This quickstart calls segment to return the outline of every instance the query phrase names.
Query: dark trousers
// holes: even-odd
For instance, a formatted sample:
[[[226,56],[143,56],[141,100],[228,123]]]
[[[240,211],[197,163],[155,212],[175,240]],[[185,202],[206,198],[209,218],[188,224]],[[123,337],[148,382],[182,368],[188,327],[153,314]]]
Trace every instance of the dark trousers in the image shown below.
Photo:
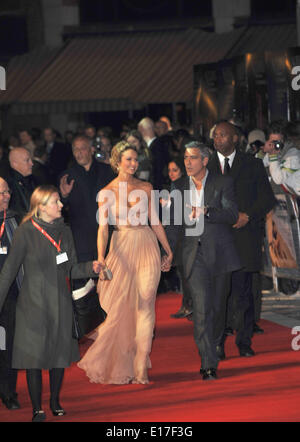
[[[228,285],[230,281],[228,274],[213,275],[211,268],[207,266],[205,257],[201,245],[199,245],[191,274],[188,280],[189,289],[192,297],[193,307],[194,338],[201,358],[201,365],[203,369],[213,368],[217,368],[218,362],[216,351],[216,346],[222,338],[224,331],[225,323],[226,303],[228,291]]]
[[[261,316],[262,298],[262,285],[261,276],[260,272],[255,272],[253,273],[252,282],[252,289],[254,301],[254,321],[255,323],[259,321]]]
[[[192,299],[188,282],[184,277],[183,270],[183,268],[180,264],[177,268],[179,276],[180,276],[181,287],[183,295],[182,300],[182,307],[186,308],[187,309],[192,309]]]
[[[232,272],[232,285],[231,289],[232,305],[231,304],[232,312],[232,319],[234,328],[237,330],[236,340],[236,344],[238,347],[251,346],[251,339],[253,331],[254,317],[254,300],[252,290],[252,280],[253,274],[250,272],[246,272],[242,270]]]
[[[4,328],[5,332],[5,350],[0,350],[0,394],[7,396],[15,395],[16,391],[17,375],[18,371],[16,369],[12,369],[12,360],[13,344],[15,328],[16,301],[17,299],[16,293],[12,290],[9,293],[5,301],[1,312],[0,319],[0,326]]]

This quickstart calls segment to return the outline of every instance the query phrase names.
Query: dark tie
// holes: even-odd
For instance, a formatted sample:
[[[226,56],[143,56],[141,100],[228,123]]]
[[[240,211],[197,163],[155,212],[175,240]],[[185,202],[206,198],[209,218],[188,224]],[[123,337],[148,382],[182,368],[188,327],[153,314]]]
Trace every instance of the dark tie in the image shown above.
[[[224,166],[224,170],[223,174],[227,174],[225,175],[229,174],[231,169],[229,163],[229,158],[226,157],[225,160]]]

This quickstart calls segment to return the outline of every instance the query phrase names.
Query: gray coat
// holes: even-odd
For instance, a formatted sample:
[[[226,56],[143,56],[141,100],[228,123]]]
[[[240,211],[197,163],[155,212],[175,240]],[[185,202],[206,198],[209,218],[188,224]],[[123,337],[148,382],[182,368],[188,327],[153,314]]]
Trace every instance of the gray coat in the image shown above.
[[[78,264],[71,231],[64,223],[62,219],[56,220],[53,225],[34,218],[37,223],[58,243],[61,237],[61,251],[67,253],[68,261],[57,266],[56,262],[57,250],[45,236],[33,226],[31,220],[19,226],[15,232],[10,251],[0,275],[0,311],[10,287],[22,263],[24,267],[24,277],[17,302],[15,340],[14,338],[12,367],[20,369],[36,368],[40,369],[63,368],[68,366],[73,362],[79,360],[78,342],[72,336],[72,301],[67,279],[70,275],[74,278],[96,277],[92,270],[92,262]]]

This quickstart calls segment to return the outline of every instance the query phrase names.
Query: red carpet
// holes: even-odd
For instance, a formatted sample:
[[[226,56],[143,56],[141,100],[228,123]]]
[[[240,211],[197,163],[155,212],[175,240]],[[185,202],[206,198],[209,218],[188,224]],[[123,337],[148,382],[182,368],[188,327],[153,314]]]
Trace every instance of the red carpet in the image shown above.
[[[231,422],[237,421],[259,422],[300,421],[299,405],[300,401],[300,351],[291,350],[292,330],[267,321],[261,321],[261,326],[265,329],[265,333],[254,337],[252,344],[257,356],[250,358],[240,358],[234,343],[234,337],[229,337],[226,344],[226,360],[219,364],[219,377],[218,381],[204,382],[199,374],[200,362],[193,339],[192,323],[186,320],[171,319],[169,315],[177,310],[181,302],[181,295],[169,293],[158,297],[156,306],[157,314],[156,335],[151,356],[153,368],[150,372],[150,384],[145,386],[141,385],[131,385],[119,386],[90,384],[84,373],[75,364],[66,371],[61,401],[68,414],[64,417],[54,418],[50,412],[48,403],[49,399],[48,372],[44,373],[43,405],[47,415],[47,421],[82,422],[210,422],[214,421]],[[18,380],[18,388],[19,398],[22,408],[15,411],[9,411],[0,403],[0,422],[25,422],[31,420],[31,409],[26,385],[25,372],[21,370]],[[86,343],[81,346],[82,351],[88,347]]]

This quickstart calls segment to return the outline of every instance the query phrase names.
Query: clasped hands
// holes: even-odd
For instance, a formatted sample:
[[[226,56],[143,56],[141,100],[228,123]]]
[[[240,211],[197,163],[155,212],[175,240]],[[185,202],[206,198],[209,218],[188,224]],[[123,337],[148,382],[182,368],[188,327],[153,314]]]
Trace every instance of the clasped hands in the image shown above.
[[[98,258],[98,260],[93,261],[93,269],[94,273],[99,274],[99,279],[104,281],[105,277],[103,273],[103,271],[106,267],[106,264],[104,258]]]

